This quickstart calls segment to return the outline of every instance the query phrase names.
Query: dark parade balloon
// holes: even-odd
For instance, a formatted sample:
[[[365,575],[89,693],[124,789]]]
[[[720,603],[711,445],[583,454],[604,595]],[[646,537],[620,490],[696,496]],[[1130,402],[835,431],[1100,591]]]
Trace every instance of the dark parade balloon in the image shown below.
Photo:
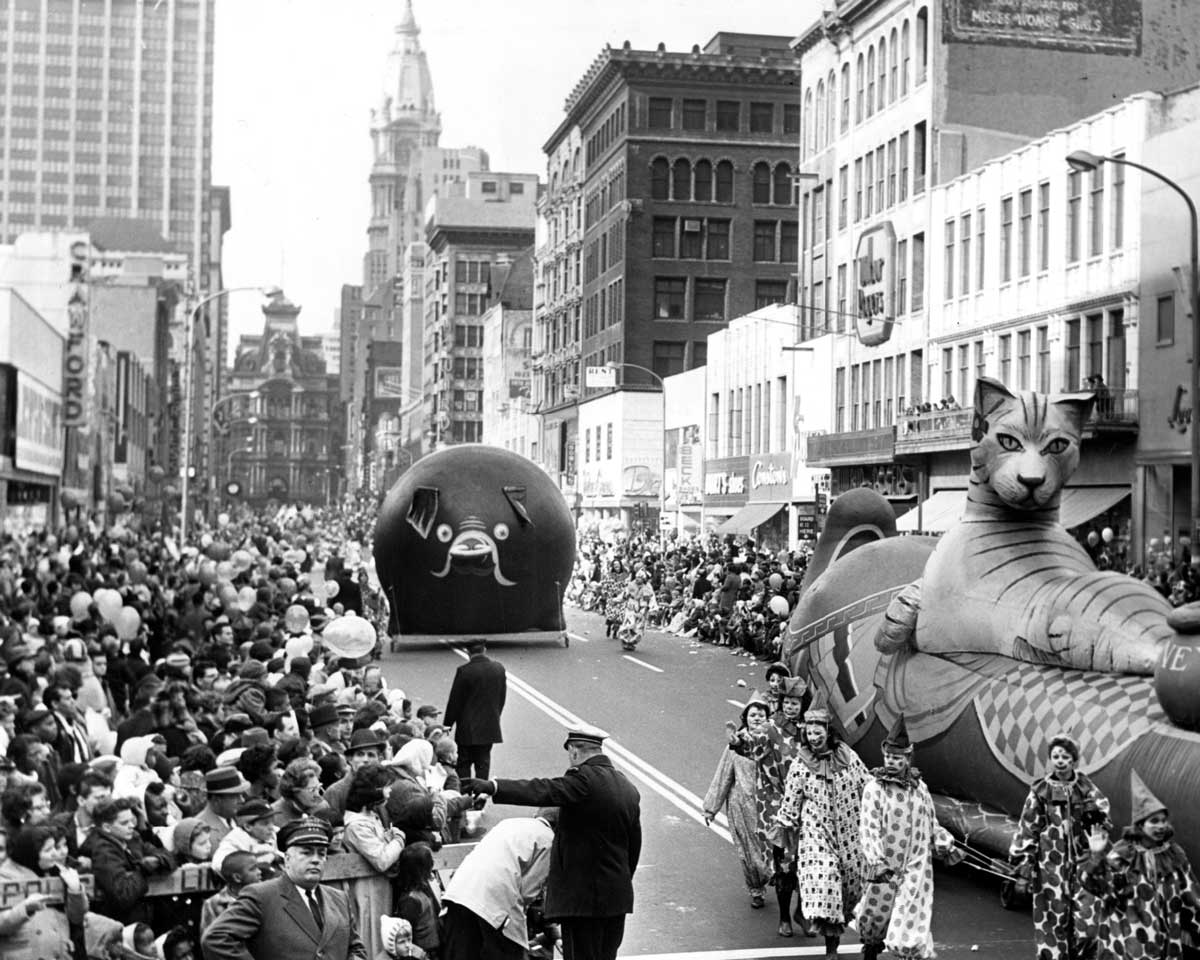
[[[162,481],[165,476],[165,471],[163,467],[159,465],[153,465],[147,470],[147,475],[151,481],[157,483]]]
[[[549,477],[530,460],[504,449],[481,445],[462,445],[441,450],[422,459],[402,475],[382,504],[375,531],[374,552],[380,581],[392,607],[391,631],[403,634],[490,634],[563,629],[562,600],[574,562],[575,538],[571,514],[561,494]]]

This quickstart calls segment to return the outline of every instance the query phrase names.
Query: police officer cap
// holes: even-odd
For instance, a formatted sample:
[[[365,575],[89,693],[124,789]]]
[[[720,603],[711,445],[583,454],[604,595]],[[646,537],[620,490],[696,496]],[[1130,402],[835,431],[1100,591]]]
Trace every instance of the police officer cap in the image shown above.
[[[276,840],[278,848],[283,851],[294,845],[310,845],[328,847],[330,843],[332,831],[327,821],[316,817],[304,817],[287,824],[279,829]]]
[[[600,746],[609,734],[597,727],[586,724],[575,727],[569,728],[567,736],[564,742],[564,749],[569,746],[572,742]]]

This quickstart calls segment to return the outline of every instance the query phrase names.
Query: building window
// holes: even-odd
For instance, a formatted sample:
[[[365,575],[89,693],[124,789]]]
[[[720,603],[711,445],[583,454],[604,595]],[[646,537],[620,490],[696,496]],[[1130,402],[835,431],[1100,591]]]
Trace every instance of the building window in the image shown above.
[[[881,38],[879,42],[878,51],[878,91],[877,110],[882,111],[886,105],[887,68],[888,60],[887,54],[888,50],[885,40]]]
[[[884,193],[885,187],[885,151],[882,145],[875,152],[876,190],[876,201],[875,212],[878,213],[883,211],[885,197]]]
[[[1076,318],[1067,321],[1065,327],[1065,369],[1064,390],[1073,391],[1081,384],[1080,365],[1080,320]]]
[[[686,130],[704,130],[706,126],[706,116],[707,102],[702,99],[684,99],[682,106],[682,127]]]
[[[726,291],[727,283],[726,279],[702,278],[694,278],[694,310],[693,315],[695,320],[722,321],[726,320]]]
[[[863,162],[862,158],[857,158],[854,164],[855,195],[854,212],[854,222],[858,222],[862,219],[863,213]]]
[[[1112,165],[1112,184],[1110,222],[1111,245],[1113,250],[1121,249],[1123,244],[1125,169],[1124,164],[1115,161]],[[1119,154],[1114,157],[1115,160],[1123,160],[1124,154]]]
[[[798,134],[800,131],[801,113],[799,104],[792,104],[790,103],[783,106],[784,134]]]
[[[752,169],[752,202],[759,204],[769,204],[771,200],[771,189],[772,185],[770,168],[766,162],[758,162]]]
[[[972,267],[971,260],[971,214],[966,214],[961,217],[959,229],[959,296],[966,296],[970,291],[971,271]]]
[[[1028,330],[1018,331],[1017,337],[1018,349],[1018,390],[1030,390],[1031,358],[1030,352],[1031,342],[1031,332]]]
[[[711,219],[706,222],[707,232],[706,259],[711,260],[730,260],[730,255],[729,239],[730,235],[730,221],[726,219]]]
[[[923,120],[914,126],[913,135],[913,195],[918,195],[924,192],[926,168],[926,124]]]
[[[651,198],[657,200],[668,200],[670,195],[670,168],[667,160],[663,158],[656,158],[651,165]]]
[[[941,396],[942,400],[948,400],[953,394],[953,376],[954,372],[953,363],[953,348],[943,348],[942,353],[942,383]]]
[[[903,202],[907,199],[908,193],[909,159],[909,136],[907,132],[900,134],[898,150],[899,156],[898,162],[899,166],[898,181],[898,201]]]
[[[606,433],[606,459],[611,460],[613,455],[613,425],[611,422],[607,424]]]
[[[715,198],[717,202],[733,202],[733,167],[731,161],[720,161],[716,168],[716,191]]]
[[[976,248],[975,252],[976,268],[976,278],[975,287],[977,291],[983,291],[985,276],[985,248],[986,233],[985,229],[986,221],[984,207],[979,207],[976,212]]]
[[[799,257],[799,231],[798,224],[793,221],[782,221],[781,228],[780,260],[785,263],[792,264],[798,263]]]
[[[496,194],[498,191],[497,183],[494,181],[483,181],[481,185],[481,193],[486,194]]]
[[[925,238],[923,233],[915,233],[912,239],[912,311],[916,312],[923,309],[924,297]]]
[[[675,258],[676,254],[676,218],[655,217],[653,223],[652,248],[652,256],[657,257]]]
[[[1038,326],[1037,331],[1037,391],[1047,395],[1050,391],[1050,361],[1049,330],[1047,326]]]
[[[684,372],[685,343],[672,341],[654,341],[653,350],[652,369],[658,376],[663,378]]]
[[[869,217],[871,215],[874,205],[874,151],[870,151],[865,155],[864,162],[864,175],[866,183],[866,188],[864,214]]]
[[[837,295],[836,314],[831,324],[827,318],[825,325],[826,330],[834,329],[841,333],[844,329],[843,325],[847,310],[847,281],[848,273],[846,264],[839,264],[837,268]]]
[[[750,133],[772,133],[774,129],[774,103],[751,102],[750,107]]]
[[[670,128],[671,124],[672,100],[669,98],[649,97],[648,127],[657,129]]]
[[[838,433],[845,432],[846,379],[845,374],[845,367],[838,367],[835,373],[835,418],[834,431]]]
[[[910,48],[910,28],[909,23],[906,19],[902,26],[901,36],[902,58],[902,63],[900,79],[900,93],[903,97],[908,94],[911,53]]]
[[[826,240],[825,229],[826,222],[825,215],[824,190],[820,186],[812,192],[812,246],[821,245]]]
[[[896,151],[897,143],[896,139],[892,139],[887,145],[887,207],[891,207],[896,203],[897,167],[897,160]]]
[[[923,8],[917,12],[916,23],[916,51],[917,59],[915,84],[920,85],[927,79],[929,46],[928,13],[927,8]]]
[[[679,254],[681,259],[701,259],[703,254],[703,220],[696,218],[683,218],[681,223],[680,240],[680,249]]]
[[[712,166],[710,161],[703,159],[696,162],[694,169],[694,200],[698,202],[709,202],[712,198]]]
[[[896,312],[899,317],[907,312],[906,308],[908,291],[908,266],[907,262],[908,240],[900,240],[897,245],[896,274],[897,289]]]
[[[685,278],[661,277],[655,277],[655,318],[662,320],[683,320],[685,315],[685,303],[687,282]]]
[[[789,164],[781,162],[775,166],[773,174],[773,202],[778,205],[789,205],[793,203],[793,183]]]
[[[1090,173],[1091,183],[1089,215],[1090,234],[1089,251],[1089,256],[1098,256],[1103,253],[1104,231],[1103,217],[1104,203],[1104,166],[1099,166]]]
[[[1086,375],[1090,377],[1095,376],[1104,372],[1103,357],[1103,330],[1104,318],[1103,314],[1094,314],[1086,316],[1087,354]]]
[[[1174,343],[1175,323],[1175,298],[1173,294],[1157,297],[1156,326],[1156,345],[1169,345]]]
[[[736,101],[718,100],[716,107],[716,130],[724,132],[735,132],[739,130],[740,122],[740,103]]]
[[[841,67],[841,105],[840,124],[839,128],[841,133],[845,133],[849,130],[850,114],[850,63],[843,63]]]
[[[1067,187],[1067,263],[1077,263],[1080,257],[1081,205],[1081,193],[1082,189],[1081,174],[1075,170],[1068,172]]]
[[[757,262],[776,262],[776,241],[777,221],[771,221],[755,221],[753,237],[753,260]]]
[[[1050,219],[1050,185],[1047,181],[1038,186],[1039,203],[1038,220],[1038,267],[1040,273],[1048,270],[1050,246],[1049,241]]]
[[[1013,201],[1011,196],[1001,199],[1000,278],[1002,283],[1010,282],[1012,278],[1011,270],[1012,258],[1011,254],[1013,221]]]
[[[847,164],[839,168],[838,181],[838,229],[843,230],[847,227],[848,207],[849,175],[849,168]]]
[[[1025,189],[1019,193],[1018,252],[1018,276],[1022,278],[1028,277],[1031,271],[1032,251],[1032,189]]]
[[[873,115],[875,108],[875,93],[876,87],[875,64],[876,61],[874,45],[868,49],[867,60],[866,95],[865,114],[868,118]]]
[[[952,219],[945,222],[944,274],[944,299],[949,300],[953,298],[955,278],[954,271],[956,237],[955,232],[956,222]]]
[[[697,369],[705,366],[707,361],[707,341],[692,342],[692,361],[690,369]]]
[[[755,310],[760,309],[772,304],[783,303],[786,299],[786,281],[770,280],[757,280],[755,286]]]
[[[672,199],[679,201],[686,201],[691,200],[691,165],[687,159],[678,159],[672,169]]]
[[[1012,372],[1012,339],[1011,334],[1006,334],[999,337],[998,343],[999,361],[998,373],[1000,381],[1009,386]]]
[[[857,59],[856,72],[855,124],[861,123],[863,118],[865,73],[863,56],[860,52]]]

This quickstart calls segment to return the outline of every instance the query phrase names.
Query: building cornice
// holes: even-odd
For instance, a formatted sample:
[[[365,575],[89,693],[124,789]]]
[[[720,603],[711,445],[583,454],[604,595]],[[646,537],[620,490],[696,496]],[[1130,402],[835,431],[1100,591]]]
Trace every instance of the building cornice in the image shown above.
[[[827,10],[792,42],[792,48],[798,55],[802,55],[823,39],[828,39],[836,45],[841,37],[852,32],[855,22],[885,3],[888,0],[838,0],[836,10]]]

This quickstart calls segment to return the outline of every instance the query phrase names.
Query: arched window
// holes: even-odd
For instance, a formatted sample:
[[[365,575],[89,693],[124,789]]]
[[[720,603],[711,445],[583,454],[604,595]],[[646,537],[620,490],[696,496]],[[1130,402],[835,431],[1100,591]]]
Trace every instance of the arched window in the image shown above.
[[[674,200],[691,200],[691,166],[689,161],[685,159],[678,159],[673,166],[672,187],[672,196]]]
[[[919,85],[926,80],[928,65],[928,13],[927,8],[922,8],[917,12],[916,25],[916,75],[914,85]]]
[[[572,164],[572,174],[577,175],[579,171],[580,157],[580,152],[579,148],[576,148],[573,155]]]
[[[827,80],[827,100],[825,122],[826,128],[825,141],[827,145],[832,143],[836,135],[836,115],[837,107],[836,84],[836,74],[830,69]]]
[[[893,28],[890,35],[891,42],[890,46],[892,57],[890,64],[890,71],[888,97],[890,102],[895,102],[898,92],[898,86],[897,79],[900,54],[897,41],[897,30]]]
[[[660,157],[653,161],[651,167],[651,198],[657,200],[666,200],[670,198],[670,169],[667,160]]]
[[[885,40],[881,38],[879,44],[878,51],[878,90],[877,109],[882,110],[886,104],[887,70],[887,64],[888,60],[887,55],[888,48]]]
[[[767,163],[761,162],[754,165],[752,173],[752,201],[757,204],[769,204],[771,200],[771,172]]]
[[[801,150],[802,156],[807,156],[812,154],[813,132],[813,93],[811,88],[806,91],[804,99]]]
[[[814,122],[814,151],[819,151],[824,147],[825,121],[825,85],[823,80],[818,82],[816,90]]]
[[[712,166],[710,161],[702,159],[697,161],[694,168],[694,200],[701,202],[707,202],[712,200]]]
[[[851,93],[850,80],[850,66],[848,62],[842,65],[841,70],[841,83],[842,101],[840,123],[840,130],[843,134],[848,131],[850,122],[850,97]]]
[[[868,49],[866,71],[867,75],[866,80],[867,87],[866,92],[865,115],[869,117],[873,114],[875,107],[875,66],[876,62],[875,49],[873,46]]]
[[[856,72],[855,124],[862,122],[864,115],[863,109],[864,105],[864,85],[865,81],[864,62],[863,55],[860,53],[857,59]]]
[[[792,191],[791,169],[789,163],[781,162],[774,168],[773,187],[773,203],[785,205],[790,204]]]
[[[558,177],[557,173],[553,173],[551,180],[551,193],[556,194],[559,188]]]
[[[717,202],[733,202],[733,164],[727,160],[719,161],[716,167],[716,186],[715,197]]]

